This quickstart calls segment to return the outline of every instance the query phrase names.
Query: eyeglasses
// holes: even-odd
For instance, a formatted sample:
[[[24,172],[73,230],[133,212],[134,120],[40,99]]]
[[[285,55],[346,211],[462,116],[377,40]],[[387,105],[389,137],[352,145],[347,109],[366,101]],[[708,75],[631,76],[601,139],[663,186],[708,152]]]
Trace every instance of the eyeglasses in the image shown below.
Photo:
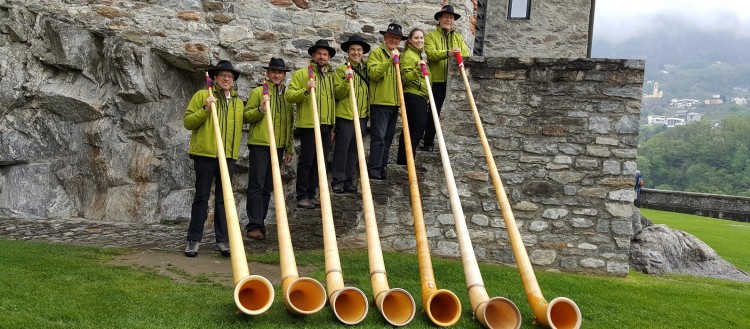
[[[234,79],[234,75],[232,74],[223,73],[215,75],[219,78],[229,78]]]

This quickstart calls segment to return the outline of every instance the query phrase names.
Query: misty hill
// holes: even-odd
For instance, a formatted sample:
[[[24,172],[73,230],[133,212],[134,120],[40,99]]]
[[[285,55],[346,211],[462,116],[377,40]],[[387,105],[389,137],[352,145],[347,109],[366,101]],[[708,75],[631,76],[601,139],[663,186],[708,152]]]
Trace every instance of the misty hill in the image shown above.
[[[735,91],[735,87],[750,88],[750,37],[742,37],[731,31],[710,31],[698,29],[690,22],[660,16],[653,20],[652,25],[644,27],[640,33],[626,41],[615,43],[600,39],[594,39],[592,45],[592,57],[646,59],[645,81],[658,81],[667,98],[707,98],[714,94],[720,93],[730,96],[747,96],[747,92]],[[651,92],[652,84],[645,84],[644,89],[647,94]]]

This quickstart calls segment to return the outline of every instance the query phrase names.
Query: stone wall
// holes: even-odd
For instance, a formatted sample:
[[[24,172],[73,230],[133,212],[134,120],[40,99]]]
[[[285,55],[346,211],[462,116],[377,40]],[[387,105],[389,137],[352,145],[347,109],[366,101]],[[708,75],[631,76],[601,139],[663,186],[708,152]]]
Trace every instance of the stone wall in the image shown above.
[[[750,222],[750,198],[746,197],[675,191],[648,189],[642,189],[640,206],[645,208],[669,211],[723,219],[727,219],[745,222]]]
[[[591,15],[592,0],[559,0],[531,1],[530,20],[515,20],[507,19],[510,0],[487,0],[486,16],[488,21],[484,34],[484,56],[509,56],[565,58],[587,57],[589,37],[589,27]]]

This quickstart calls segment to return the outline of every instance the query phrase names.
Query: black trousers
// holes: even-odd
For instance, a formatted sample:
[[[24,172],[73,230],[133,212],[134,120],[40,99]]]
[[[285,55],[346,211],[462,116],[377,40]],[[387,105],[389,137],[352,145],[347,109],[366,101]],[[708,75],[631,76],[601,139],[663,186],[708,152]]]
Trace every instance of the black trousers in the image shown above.
[[[431,115],[428,102],[424,97],[409,93],[405,93],[404,98],[411,144],[412,152],[416,157],[416,149],[425,132],[428,121],[428,119]],[[406,165],[406,155],[404,137],[403,131],[399,137],[399,142],[397,164],[402,165]]]
[[[297,128],[297,133],[301,142],[301,148],[297,165],[296,192],[296,200],[314,199],[318,188],[318,175],[314,128]],[[321,125],[320,127],[324,157],[329,153],[331,142],[331,125]]]
[[[386,167],[388,163],[389,151],[394,137],[397,120],[399,113],[399,107],[393,106],[371,105],[370,112],[370,152],[368,164],[368,172],[371,177],[385,177],[386,173]]]
[[[341,118],[336,118],[336,131],[332,165],[332,175],[331,186],[340,184],[353,185],[352,181],[355,173],[358,167],[358,157],[355,132],[354,121]],[[367,122],[367,118],[359,118],[362,137],[364,139],[364,128]]]
[[[270,157],[270,150],[268,146],[258,145],[248,145],[249,153],[249,165],[247,196],[246,209],[249,221],[246,227],[248,231],[259,230],[265,234],[266,231],[264,221],[267,215],[271,196],[274,187]],[[277,152],[280,163],[283,163],[283,157],[285,150],[281,147]]]
[[[208,212],[208,203],[212,183],[215,182],[214,191],[214,227],[216,242],[228,242],[227,225],[218,159],[214,158],[198,156],[192,156],[196,178],[195,185],[195,196],[192,205],[191,218],[187,234],[187,241],[201,241]],[[232,176],[235,168],[235,160],[231,159],[226,159],[229,175]]]
[[[440,83],[432,83],[432,90],[436,108],[439,117],[441,112],[444,101],[446,97],[446,82]],[[423,145],[428,146],[434,146],[434,140],[436,132],[435,128],[435,124],[431,113],[428,117],[428,121],[426,129],[424,134],[424,138]]]

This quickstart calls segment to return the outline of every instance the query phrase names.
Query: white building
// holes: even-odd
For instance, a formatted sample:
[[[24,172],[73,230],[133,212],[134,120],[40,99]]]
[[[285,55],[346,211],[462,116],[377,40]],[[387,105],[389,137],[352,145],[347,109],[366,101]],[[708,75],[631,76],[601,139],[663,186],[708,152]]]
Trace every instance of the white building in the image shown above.
[[[686,116],[686,121],[689,122],[698,121],[700,120],[702,115],[700,113],[692,112],[688,112]]]
[[[679,118],[666,118],[664,124],[669,128],[677,126],[685,125],[685,119]]]
[[[648,125],[664,125],[665,123],[665,118],[664,116],[650,115],[648,117]]]

